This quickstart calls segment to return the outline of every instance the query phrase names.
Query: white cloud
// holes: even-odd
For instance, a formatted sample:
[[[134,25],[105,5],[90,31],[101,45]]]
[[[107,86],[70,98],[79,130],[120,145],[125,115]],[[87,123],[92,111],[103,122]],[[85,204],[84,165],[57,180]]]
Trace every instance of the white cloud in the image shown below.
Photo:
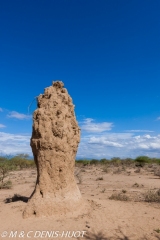
[[[109,141],[104,137],[91,137],[89,141],[88,142],[88,143],[95,144],[102,144],[106,146],[113,147],[123,147],[123,145],[119,143],[111,141]]]
[[[0,132],[0,154],[15,155],[13,154],[23,153],[27,153],[31,155],[30,139],[31,135],[27,134],[28,135],[22,134],[13,134],[2,132]]]
[[[84,131],[89,132],[93,132],[91,133],[95,132],[100,133],[106,131],[111,130],[113,126],[113,123],[107,122],[98,123],[94,122],[95,121],[91,118],[86,118],[81,124],[80,122],[81,129]]]
[[[128,130],[124,132],[112,133],[114,132],[106,132],[112,129],[114,123],[106,122],[98,123],[91,118],[86,118],[84,121],[79,123],[82,130],[81,133],[81,141],[78,149],[77,158],[83,157],[94,158],[104,158],[102,157],[111,158],[116,156],[119,157],[131,157],[133,158],[139,155],[149,155],[153,157],[160,157],[160,135],[153,134],[155,131],[147,130]]]
[[[6,126],[2,124],[0,124],[0,128],[5,128]]]
[[[134,158],[140,155],[145,155],[153,157],[160,157],[160,135],[153,135],[155,136],[147,135],[136,135],[133,133],[94,133],[88,135],[82,136],[77,155],[77,158],[96,158],[98,159],[103,158],[122,157],[120,158],[130,157]],[[30,144],[30,140],[31,134],[13,134],[2,132],[0,132],[0,154],[7,154],[7,155],[11,154],[12,155],[20,153],[27,153],[30,155],[32,155]]]
[[[108,122],[104,122],[98,123],[92,119],[88,118],[81,122],[80,121],[80,125],[82,130],[81,135],[81,141],[78,149],[77,158],[106,158],[119,157],[123,158],[130,157],[134,158],[140,155],[145,155],[153,157],[160,157],[160,133],[159,135],[147,130],[133,130],[122,132],[107,132],[113,127],[113,123]],[[0,153],[7,154],[27,153],[31,155],[32,153],[30,145],[30,134],[13,134],[2,132],[0,132]],[[11,112],[10,116],[15,117],[19,119],[28,119],[28,115],[22,114],[15,112]],[[5,127],[2,123],[0,127]]]
[[[102,158],[107,157],[105,158],[119,157],[123,158],[129,157],[134,158],[140,155],[146,155],[152,157],[160,157],[160,135],[150,135],[148,134],[136,135],[136,133],[93,133],[88,135],[82,136],[77,155],[77,158],[87,157],[90,158]]]
[[[136,132],[134,133],[139,132],[153,132],[155,131],[147,130],[127,130],[124,132],[134,132],[132,133]]]
[[[3,112],[3,110],[4,109],[0,108],[0,112]]]
[[[137,140],[141,138],[141,136],[139,134],[138,136],[134,136],[135,139]]]
[[[150,151],[155,150],[159,150],[160,148],[160,139],[157,139],[157,141],[151,142],[145,142],[141,144],[139,144],[139,146],[140,148],[150,150]]]
[[[148,134],[147,134],[143,136],[145,137],[143,138],[152,139],[156,139],[156,137],[152,136],[151,136]]]
[[[10,118],[15,118],[21,120],[27,119],[31,119],[32,116],[30,115],[28,115],[16,112],[17,111],[12,111],[6,116]]]

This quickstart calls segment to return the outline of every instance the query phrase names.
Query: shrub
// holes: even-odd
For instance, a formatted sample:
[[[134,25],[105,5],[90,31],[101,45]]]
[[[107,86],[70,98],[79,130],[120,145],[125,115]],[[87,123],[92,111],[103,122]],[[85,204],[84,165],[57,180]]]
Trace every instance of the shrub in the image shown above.
[[[139,187],[140,185],[138,183],[134,183],[132,187]]]
[[[129,200],[128,196],[123,193],[124,194],[120,193],[116,193],[112,194],[109,198],[111,200],[124,201],[128,201]]]
[[[119,168],[118,168],[112,172],[114,173],[112,174],[120,174],[121,173],[121,169]]]
[[[151,163],[151,159],[147,156],[138,156],[135,160],[135,162],[137,162],[143,165],[141,166],[143,167],[145,163]]]
[[[155,163],[160,164],[160,159],[156,159],[155,162]]]
[[[4,163],[0,163],[0,181],[2,185],[3,183],[5,178],[8,176],[9,172],[10,170],[11,172],[11,168],[12,167],[8,166],[8,164]]]
[[[124,166],[122,166],[121,170],[124,171],[126,171],[126,167]]]
[[[35,160],[27,160],[28,164],[28,167],[31,168],[35,168],[36,166],[35,162],[33,161]]]
[[[12,182],[9,180],[5,182],[1,182],[0,185],[0,189],[11,189],[12,187]]]
[[[118,157],[113,157],[112,159],[111,157],[110,163],[111,163],[115,166],[119,166],[121,163],[121,159]]]
[[[103,177],[98,177],[96,180],[96,181],[101,180],[103,180]]]
[[[32,168],[35,167],[35,163],[34,160],[30,160],[28,159],[28,155],[26,154],[19,154],[11,158],[8,162],[9,165],[12,166],[13,170],[28,168]]]
[[[101,159],[99,162],[99,163],[104,164],[108,164],[109,162],[109,160],[108,160],[104,158],[105,159]]]
[[[127,159],[122,159],[121,162],[122,165],[129,166],[133,164],[134,162],[132,158],[125,158]]]
[[[94,164],[95,165],[100,163],[100,161],[95,159],[91,159],[93,160],[90,160],[90,164]]]
[[[154,175],[160,177],[160,169],[156,169],[155,171],[154,169]]]
[[[102,169],[104,171],[102,172],[109,173],[109,169],[107,165],[104,165]]]
[[[81,165],[85,166],[90,164],[90,161],[88,160],[83,159],[81,160],[77,160],[75,161],[76,165]]]
[[[126,193],[127,191],[128,190],[122,189],[122,193]]]
[[[136,173],[140,173],[141,171],[142,170],[138,167],[134,172]]]
[[[0,156],[0,163],[4,162],[8,159],[6,157]]]
[[[150,159],[152,163],[160,164],[160,159],[158,158],[152,158]]]
[[[159,202],[160,204],[160,191],[158,190],[159,191],[150,190],[148,191],[144,194],[144,198],[146,202]]]

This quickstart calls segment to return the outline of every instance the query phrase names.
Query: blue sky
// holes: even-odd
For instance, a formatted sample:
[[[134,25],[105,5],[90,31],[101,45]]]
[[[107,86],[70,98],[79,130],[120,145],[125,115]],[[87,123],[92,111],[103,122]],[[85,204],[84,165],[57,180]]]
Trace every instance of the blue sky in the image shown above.
[[[75,113],[81,129],[81,142],[78,149],[77,158],[85,157],[90,158],[135,157],[139,155],[147,155],[153,157],[160,157],[160,25],[160,0],[153,0],[130,0],[116,1],[96,0],[23,0],[7,0],[1,1],[0,14],[1,27],[0,31],[1,35],[0,42],[1,49],[0,58],[0,84],[1,88],[0,101],[0,154],[32,153],[29,143],[32,129],[32,114],[36,106],[35,101],[28,111],[28,107],[34,98],[44,91],[44,88],[50,86],[53,80],[59,79],[63,81],[75,105]]]

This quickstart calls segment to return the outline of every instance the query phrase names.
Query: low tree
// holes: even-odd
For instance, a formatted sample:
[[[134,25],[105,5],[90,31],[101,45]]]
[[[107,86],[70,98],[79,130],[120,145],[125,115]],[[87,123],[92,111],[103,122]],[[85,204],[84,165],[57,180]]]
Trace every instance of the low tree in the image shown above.
[[[3,185],[4,181],[4,180],[8,175],[10,170],[11,170],[9,166],[5,163],[0,163],[0,181]]]

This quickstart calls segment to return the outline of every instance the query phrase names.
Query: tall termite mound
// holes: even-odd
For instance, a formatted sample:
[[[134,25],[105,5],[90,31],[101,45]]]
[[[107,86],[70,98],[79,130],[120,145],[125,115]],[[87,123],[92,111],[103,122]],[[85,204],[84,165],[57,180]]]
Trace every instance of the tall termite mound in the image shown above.
[[[72,100],[64,86],[64,84],[60,81],[55,81],[50,87],[46,88],[44,94],[39,95],[38,100],[38,108],[35,110],[33,118],[33,127],[31,141],[30,143],[37,169],[37,179],[35,189],[31,196],[23,213],[24,218],[28,217],[32,215],[40,216],[44,215],[45,216],[57,214],[61,214],[76,210],[80,206],[82,201],[80,192],[76,184],[74,177],[74,172],[75,158],[80,140],[80,129],[78,126],[74,112],[74,107]]]

